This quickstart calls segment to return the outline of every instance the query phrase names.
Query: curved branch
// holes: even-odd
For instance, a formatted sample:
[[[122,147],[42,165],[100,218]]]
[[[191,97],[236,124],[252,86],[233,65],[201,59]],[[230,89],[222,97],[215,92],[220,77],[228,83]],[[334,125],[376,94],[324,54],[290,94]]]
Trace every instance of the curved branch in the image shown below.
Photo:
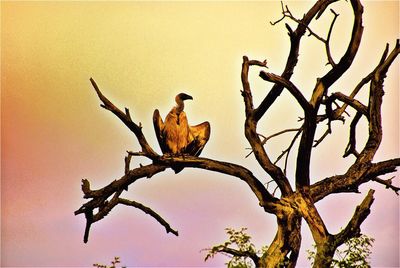
[[[338,13],[337,13],[332,9],[329,10],[333,13],[334,17],[331,23],[328,33],[326,41],[324,42],[325,44],[325,48],[328,60],[328,64],[329,64],[334,67],[336,66],[336,64],[333,59],[331,54],[330,45],[329,46],[332,31],[333,29],[334,24],[336,20],[339,15]]]
[[[197,157],[186,155],[177,157],[170,158],[172,157],[165,156],[158,158],[156,163],[163,165],[170,166],[178,164],[185,167],[190,167],[204,169],[236,177],[242,180],[247,183],[258,199],[260,206],[262,206],[266,212],[273,213],[275,212],[275,207],[277,200],[274,196],[270,194],[262,183],[253,175],[251,171],[239,165],[231,163],[219,161],[207,158]]]
[[[310,103],[315,107],[319,107],[319,105],[323,96],[327,92],[328,88],[342,76],[348,69],[352,63],[354,59],[360,45],[363,32],[362,19],[363,7],[359,0],[351,0],[351,4],[353,9],[354,16],[354,20],[351,38],[346,51],[340,60],[338,64],[334,65],[330,71],[318,81],[313,93]]]
[[[381,142],[382,138],[382,133],[381,110],[382,102],[384,93],[383,88],[384,79],[386,78],[386,74],[389,68],[400,52],[400,48],[399,39],[397,39],[395,47],[384,62],[377,68],[374,74],[370,84],[369,109],[368,113],[369,115],[369,137],[366,144],[364,148],[357,159],[357,162],[371,162]]]
[[[243,56],[243,61],[242,65],[241,78],[243,89],[241,92],[244,99],[246,117],[248,117],[252,116],[253,110],[253,101],[250,84],[248,80],[248,75],[250,66],[254,66],[253,65],[262,67],[266,67],[267,61],[265,60],[262,62],[254,60],[249,60],[247,56]]]
[[[131,206],[143,211],[144,212],[147,214],[148,214],[157,220],[161,225],[165,227],[167,233],[171,233],[170,232],[177,236],[178,236],[178,231],[175,230],[170,227],[169,223],[164,220],[160,215],[150,208],[142,204],[135,201],[130,200],[122,198],[119,198],[118,201],[119,204],[122,204],[127,206]]]
[[[363,8],[359,0],[351,0],[351,2],[354,14],[354,21],[351,39],[347,49],[345,53],[337,65],[334,65],[330,71],[325,76],[320,79],[318,79],[311,98],[310,103],[314,109],[312,113],[308,113],[304,120],[304,128],[299,147],[296,165],[296,189],[307,187],[310,185],[310,166],[311,154],[317,123],[317,113],[324,95],[326,95],[329,87],[347,71],[354,59],[360,44],[363,30],[362,19]]]
[[[257,122],[254,117],[253,102],[250,84],[248,80],[248,73],[250,64],[261,66],[266,66],[266,60],[262,63],[257,61],[249,61],[245,55],[243,58],[242,71],[241,73],[243,90],[242,95],[244,99],[245,105],[246,118],[245,123],[245,135],[251,146],[256,158],[260,165],[272,178],[277,184],[283,196],[293,193],[293,191],[288,180],[282,171],[279,167],[272,163],[268,155],[265,150],[258,134],[257,133]]]
[[[81,206],[75,213],[75,215],[84,214],[87,221],[84,238],[85,243],[88,241],[89,231],[92,224],[104,218],[116,205],[121,204],[128,205],[140,209],[154,218],[162,225],[166,228],[167,233],[170,232],[177,235],[177,231],[173,230],[170,226],[164,219],[151,209],[137,202],[121,198],[120,196],[124,190],[127,190],[129,185],[142,178],[149,178],[158,173],[162,172],[167,168],[178,164],[184,167],[191,167],[204,169],[218,172],[236,177],[247,183],[258,199],[260,204],[266,212],[275,213],[277,199],[271,195],[260,181],[247,169],[239,165],[210,159],[184,155],[177,157],[163,156],[156,159],[155,163],[145,166],[141,166],[126,172],[120,179],[112,181],[109,185],[97,190],[91,190],[89,180],[82,180],[82,190],[84,194],[84,198],[90,198],[91,200]],[[94,213],[95,208],[98,212]],[[126,159],[126,165],[129,163]]]

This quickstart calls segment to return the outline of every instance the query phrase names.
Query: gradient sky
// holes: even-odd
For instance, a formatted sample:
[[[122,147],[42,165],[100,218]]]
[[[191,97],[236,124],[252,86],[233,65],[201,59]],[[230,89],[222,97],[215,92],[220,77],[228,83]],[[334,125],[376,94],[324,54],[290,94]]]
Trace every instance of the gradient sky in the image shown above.
[[[203,152],[203,156],[242,164],[253,170],[262,182],[270,181],[251,157],[244,160],[248,145],[243,134],[244,107],[240,91],[240,69],[243,54],[258,60],[268,59],[269,71],[280,74],[289,50],[289,41],[284,24],[273,27],[268,22],[280,18],[280,2],[261,2],[11,2],[1,1],[1,266],[63,266],[90,267],[94,262],[108,263],[115,256],[120,256],[124,265],[133,266],[222,266],[226,259],[220,256],[204,264],[205,253],[200,250],[225,240],[224,227],[248,227],[256,245],[269,244],[275,234],[275,217],[264,213],[252,192],[240,180],[206,171],[186,169],[176,176],[170,170],[129,187],[128,197],[152,207],[180,232],[179,238],[167,233],[154,219],[135,209],[117,206],[104,220],[93,224],[88,245],[82,242],[85,222],[83,215],[74,216],[73,212],[84,202],[80,187],[81,179],[88,178],[94,188],[102,187],[123,174],[123,160],[126,150],[138,150],[138,145],[134,136],[115,116],[101,108],[89,81],[93,76],[105,95],[121,108],[129,107],[134,120],[142,123],[144,133],[155,149],[159,150],[153,131],[151,117],[156,107],[164,116],[174,104],[174,96],[182,90],[195,98],[185,107],[190,123],[195,124],[208,120],[212,129],[211,138]],[[379,185],[371,183],[361,188],[362,195],[344,194],[331,196],[316,204],[332,234],[344,226],[370,187],[376,189],[372,213],[362,226],[362,231],[375,238],[372,257],[373,267],[399,267],[399,199],[394,193]],[[364,34],[360,50],[351,69],[333,88],[347,93],[377,64],[387,41],[392,47],[399,36],[399,2],[364,2]],[[384,140],[375,160],[382,160],[399,156],[399,60],[390,69],[386,82],[383,113]],[[333,124],[334,133],[314,151],[311,176],[318,178],[343,172],[352,159],[341,159],[347,140],[349,119],[344,127],[341,123]],[[293,81],[309,98],[317,77],[328,70],[322,44],[310,37],[302,41],[303,48]],[[259,132],[268,135],[288,127],[297,127],[301,111],[286,92],[263,119]],[[332,38],[333,55],[336,60],[342,54],[350,37],[351,10],[347,1],[333,5],[340,14]],[[251,74],[255,99],[259,102],[269,89],[254,70]],[[284,149],[292,135],[288,134],[269,143],[266,150],[275,158]],[[305,251],[312,245],[308,228],[304,223],[302,254],[299,260],[299,267],[309,267]],[[299,17],[311,6],[311,2],[289,2],[290,9]],[[324,35],[332,16],[327,12],[320,22],[311,24],[314,30]],[[365,140],[366,126],[365,121],[358,134],[360,146]],[[132,167],[149,161],[135,158]],[[289,176],[293,174],[293,165],[289,165]],[[363,102],[368,94],[364,88]],[[400,184],[397,176],[394,183]]]

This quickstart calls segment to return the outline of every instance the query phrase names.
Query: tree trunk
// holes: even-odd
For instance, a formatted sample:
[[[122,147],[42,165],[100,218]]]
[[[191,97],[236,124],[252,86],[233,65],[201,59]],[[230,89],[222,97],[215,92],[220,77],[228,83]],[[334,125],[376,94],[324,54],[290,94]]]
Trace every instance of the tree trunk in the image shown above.
[[[273,241],[269,247],[266,253],[261,257],[257,267],[295,267],[297,262],[298,257],[301,243],[301,217],[295,210],[291,208],[285,207],[278,214],[277,212],[278,217],[277,221],[278,225],[278,229],[275,237]]]
[[[317,245],[317,251],[314,262],[313,267],[314,268],[318,268],[331,267],[332,260],[336,249],[336,247],[332,245],[331,241],[330,240],[332,239],[328,239],[325,243],[321,245]]]

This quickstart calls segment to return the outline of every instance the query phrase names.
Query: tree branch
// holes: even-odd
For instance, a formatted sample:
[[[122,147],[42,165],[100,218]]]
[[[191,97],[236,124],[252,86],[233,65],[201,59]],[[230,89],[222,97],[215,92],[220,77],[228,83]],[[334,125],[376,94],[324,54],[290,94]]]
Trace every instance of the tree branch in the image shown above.
[[[128,189],[128,186],[137,180],[145,177],[150,178],[155,174],[165,170],[165,166],[150,164],[151,165],[144,166],[131,170],[118,180],[115,180],[108,185],[98,190],[91,190],[89,181],[85,179],[82,182],[82,190],[84,194],[84,198],[88,199],[91,198],[91,200],[81,206],[74,214],[77,215],[84,213],[86,218],[86,226],[84,238],[84,242],[87,243],[89,235],[90,228],[92,224],[102,219],[109,214],[109,213],[120,201],[120,196],[123,190]],[[97,213],[93,213],[95,209],[99,209]],[[153,217],[155,215],[149,214]],[[108,199],[112,196],[112,199]]]
[[[207,158],[189,156],[188,154],[183,156],[175,157],[172,158],[167,156],[160,157],[156,162],[162,165],[172,166],[178,164],[181,166],[188,167],[204,169],[236,177],[242,180],[247,183],[258,199],[260,206],[262,206],[266,212],[275,213],[275,204],[278,200],[270,194],[262,183],[253,175],[251,171],[239,165],[231,163],[219,161]]]
[[[263,144],[261,145],[265,145],[267,141],[271,139],[272,138],[276,137],[285,133],[297,131],[299,131],[302,129],[300,128],[294,128],[290,129],[286,129],[273,134],[267,137],[261,134],[259,134],[263,139],[261,143]],[[252,154],[253,152],[252,150],[250,153],[245,156],[245,158],[246,158]],[[250,147],[249,149],[251,149]]]
[[[252,116],[253,110],[253,101],[250,84],[248,80],[249,67],[254,65],[257,66],[263,67],[267,67],[267,61],[265,60],[262,62],[254,60],[249,60],[247,56],[243,56],[243,61],[242,65],[241,78],[243,89],[241,92],[244,99],[246,116],[248,117]]]
[[[247,251],[242,251],[232,248],[222,245],[212,248],[216,250],[216,252],[229,254],[229,255],[237,257],[247,257],[251,259],[257,267],[257,265],[258,263],[260,258],[257,256],[255,252]]]
[[[241,73],[243,90],[242,95],[244,99],[245,105],[246,120],[245,121],[245,135],[251,146],[256,158],[260,165],[275,181],[280,189],[283,196],[291,194],[293,191],[288,180],[280,168],[272,163],[268,155],[265,150],[258,134],[257,133],[257,122],[254,118],[253,102],[250,84],[248,80],[248,75],[249,67],[251,63],[255,64],[263,67],[266,62],[249,61],[245,55],[243,58],[242,71]]]
[[[397,159],[389,163],[397,163],[395,167],[393,164],[388,168],[382,165],[371,164],[371,162],[382,140],[381,109],[383,94],[383,85],[386,74],[389,68],[400,52],[400,47],[399,40],[396,40],[396,46],[385,60],[385,57],[389,53],[387,45],[382,57],[378,65],[373,72],[361,81],[356,88],[360,88],[366,81],[371,80],[370,85],[370,92],[368,109],[369,133],[367,142],[362,151],[358,154],[355,147],[355,128],[359,119],[360,115],[357,115],[353,120],[350,130],[350,139],[346,149],[345,156],[353,153],[357,158],[355,162],[350,166],[346,174],[338,176],[332,176],[314,184],[311,188],[312,195],[315,202],[332,193],[351,191],[358,192],[358,186],[371,180],[381,175],[392,172],[398,166]]]
[[[327,106],[332,104],[335,100],[339,100],[344,103],[350,106],[356,110],[358,112],[359,112],[369,118],[368,109],[368,107],[363,104],[359,101],[340,92],[335,92],[327,99],[326,104]]]
[[[90,81],[96,92],[99,98],[102,102],[101,107],[113,113],[135,134],[142,149],[142,151],[152,159],[158,157],[158,155],[151,147],[146,140],[142,132],[142,128],[140,124],[138,125],[132,121],[130,114],[129,109],[125,108],[125,113],[119,109],[110,101],[103,95],[93,78],[90,78]]]
[[[333,67],[337,66],[333,59],[331,54],[330,45],[330,41],[331,35],[333,28],[334,24],[336,20],[339,15],[338,13],[337,13],[332,9],[329,10],[333,13],[334,17],[330,26],[328,33],[327,38],[324,43],[325,43],[325,48],[328,60],[328,64],[329,64]]]
[[[118,201],[119,204],[121,204],[134,207],[140,210],[151,216],[158,221],[161,225],[165,227],[167,233],[172,233],[177,236],[178,236],[178,231],[175,230],[170,227],[169,223],[164,220],[161,216],[150,208],[142,204],[135,201],[130,200],[122,198],[119,198]]]
[[[389,44],[386,44],[386,46],[383,54],[378,65],[374,68],[374,70],[361,80],[357,85],[349,96],[349,98],[350,98],[354,99],[355,97],[364,85],[365,85],[370,81],[377,70],[384,62],[386,59],[389,49]],[[344,103],[335,113],[340,115],[344,112],[348,105],[347,103]]]
[[[352,154],[356,157],[360,156],[356,149],[356,128],[358,123],[361,118],[362,114],[359,112],[357,112],[350,125],[350,130],[349,141],[344,153],[343,157],[346,157]]]
[[[386,189],[390,189],[394,191],[397,194],[395,195],[399,195],[400,188],[393,185],[392,184],[392,180],[396,177],[391,177],[390,179],[386,180],[381,179],[377,177],[375,178],[374,178],[371,180],[386,186]]]
[[[369,109],[369,137],[366,144],[364,148],[357,159],[357,162],[370,162],[378,149],[382,139],[381,110],[382,101],[384,93],[383,88],[384,79],[386,78],[386,74],[389,68],[400,52],[400,48],[399,39],[397,39],[395,48],[394,48],[385,61],[382,62],[374,74],[370,84]]]
[[[288,160],[290,152],[293,146],[297,139],[300,135],[302,131],[302,129],[299,129],[297,133],[296,133],[288,147],[283,151],[282,152],[278,157],[274,164],[275,164],[286,154],[284,166],[284,173],[286,176],[287,166]]]
[[[293,96],[297,101],[303,109],[305,113],[309,113],[310,112],[312,108],[311,106],[297,87],[290,81],[280,76],[276,75],[272,73],[268,73],[264,71],[260,71],[260,77],[264,80],[271,82],[272,82],[281,86],[288,89],[288,90]]]
[[[288,25],[286,25],[289,31],[289,35],[291,43],[290,51],[287,59],[285,68],[281,75],[285,79],[289,81],[293,73],[294,69],[297,64],[299,55],[300,41],[304,35],[311,21],[315,16],[319,17],[330,4],[338,0],[322,0],[316,2],[312,8],[307,12],[299,22],[295,31],[292,31]],[[254,120],[259,121],[270,107],[280,95],[282,93],[284,86],[277,84],[275,84],[261,103],[254,111]],[[282,5],[283,14],[284,13],[283,4]]]
[[[315,88],[310,102],[314,107],[318,107],[321,101],[323,95],[327,92],[328,88],[342,76],[348,69],[352,63],[358,50],[363,32],[362,19],[363,7],[359,0],[351,0],[351,4],[353,9],[354,16],[354,20],[351,38],[346,51],[337,65],[333,65],[332,69],[323,77],[320,79]]]
[[[75,215],[84,213],[86,217],[87,225],[85,232],[84,240],[85,244],[88,240],[90,227],[93,223],[103,219],[116,205],[121,204],[132,206],[140,209],[154,218],[170,232],[177,234],[177,232],[169,227],[170,225],[155,212],[141,204],[136,202],[120,198],[122,191],[128,189],[129,185],[142,178],[149,178],[158,173],[163,171],[167,168],[178,164],[181,166],[199,168],[218,172],[236,177],[247,183],[258,199],[260,204],[266,212],[275,213],[275,205],[277,199],[271,195],[260,181],[247,169],[239,165],[209,159],[190,156],[184,156],[173,157],[165,156],[160,157],[152,164],[136,168],[129,171],[119,179],[112,182],[108,185],[98,190],[91,190],[89,180],[82,180],[82,190],[84,194],[84,198],[91,198],[91,200],[81,206],[75,213]],[[99,209],[97,213],[93,213],[95,209]],[[111,201],[107,200],[112,196]]]
[[[360,226],[370,213],[370,208],[374,200],[373,195],[375,191],[371,189],[360,205],[356,209],[351,219],[345,228],[339,233],[334,236],[334,242],[336,247],[341,245],[350,238],[358,236],[361,232]]]

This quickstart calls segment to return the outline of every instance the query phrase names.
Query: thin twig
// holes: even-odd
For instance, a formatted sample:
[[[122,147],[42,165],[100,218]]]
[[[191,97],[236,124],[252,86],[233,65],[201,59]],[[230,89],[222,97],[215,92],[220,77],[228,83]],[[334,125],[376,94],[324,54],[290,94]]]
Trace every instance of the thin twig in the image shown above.
[[[372,181],[374,181],[381,184],[385,185],[388,190],[389,188],[393,190],[396,194],[397,195],[399,195],[400,188],[393,185],[392,186],[392,182],[395,177],[395,176],[391,177],[390,179],[384,180],[377,177],[372,179]]]
[[[290,151],[292,148],[295,142],[301,133],[302,132],[302,128],[300,128],[292,140],[290,144],[287,149],[284,150],[278,157],[274,164],[275,164],[286,154],[285,162],[284,167],[284,174],[286,175],[288,159]]]
[[[261,143],[263,145],[265,145],[267,141],[271,139],[272,138],[276,137],[285,133],[296,131],[298,131],[302,128],[293,128],[289,129],[286,129],[273,134],[267,137],[261,134],[257,134],[263,138],[263,139]],[[245,156],[245,158],[249,157],[253,152],[252,150],[250,153]],[[251,151],[251,148],[247,148],[250,149]]]
[[[337,13],[332,9],[329,10],[334,14],[334,17],[330,26],[327,37],[326,41],[323,43],[325,43],[325,47],[328,60],[328,64],[329,64],[333,67],[337,66],[333,59],[331,54],[330,47],[329,43],[330,43],[331,34],[333,29],[334,24],[336,20],[339,15],[338,13]]]
[[[150,208],[142,204],[135,201],[122,198],[119,198],[118,201],[119,204],[121,204],[134,207],[142,211],[151,216],[158,221],[161,225],[165,227],[167,233],[171,233],[175,235],[176,236],[178,236],[178,231],[175,230],[171,228],[168,222],[163,219],[160,215]]]

